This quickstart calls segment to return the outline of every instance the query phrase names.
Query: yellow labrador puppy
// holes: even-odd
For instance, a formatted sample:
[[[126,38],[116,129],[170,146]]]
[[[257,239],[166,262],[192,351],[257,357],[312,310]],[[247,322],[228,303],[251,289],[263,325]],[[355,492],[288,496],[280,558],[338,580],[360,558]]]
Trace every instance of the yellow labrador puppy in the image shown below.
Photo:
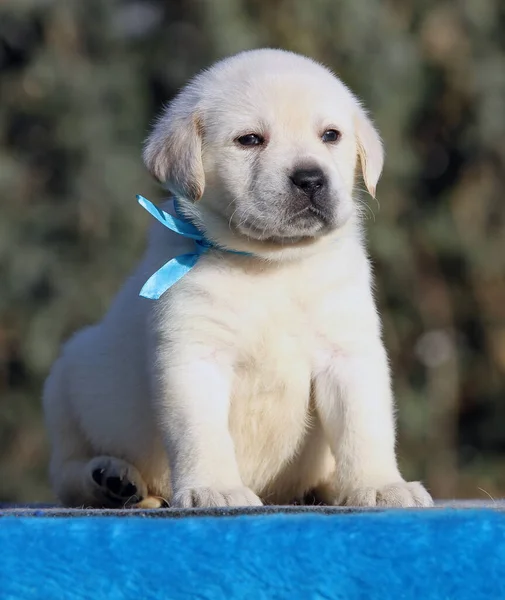
[[[142,201],[163,224],[154,221],[145,256],[101,322],[78,333],[65,346],[45,385],[44,408],[52,443],[51,476],[57,497],[66,505],[121,506],[129,503],[155,507],[163,497],[176,507],[238,506],[293,502],[312,492],[328,503],[364,506],[430,506],[433,500],[419,482],[405,482],[397,467],[393,402],[387,356],[381,338],[381,327],[372,293],[372,281],[354,189],[358,163],[369,192],[373,195],[384,163],[380,137],[356,97],[327,68],[294,53],[269,49],[244,52],[216,64],[192,80],[163,112],[146,144],[144,158],[149,169],[177,199],[159,212]],[[173,215],[182,231],[174,232],[164,227]]]

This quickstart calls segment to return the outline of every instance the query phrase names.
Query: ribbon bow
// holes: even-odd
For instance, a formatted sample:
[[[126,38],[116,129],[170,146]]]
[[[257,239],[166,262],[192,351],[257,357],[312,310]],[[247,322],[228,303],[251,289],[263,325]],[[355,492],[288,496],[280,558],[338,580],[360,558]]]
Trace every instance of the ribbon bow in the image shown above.
[[[173,285],[194,267],[201,255],[211,248],[216,248],[194,225],[184,218],[177,209],[177,205],[174,201],[177,218],[160,209],[141,195],[137,195],[137,199],[140,205],[159,221],[163,225],[172,231],[187,238],[193,239],[195,243],[195,248],[194,252],[177,256],[170,260],[150,277],[142,288],[139,295],[149,299],[158,299]],[[249,255],[248,253],[219,248],[220,250],[236,254]]]

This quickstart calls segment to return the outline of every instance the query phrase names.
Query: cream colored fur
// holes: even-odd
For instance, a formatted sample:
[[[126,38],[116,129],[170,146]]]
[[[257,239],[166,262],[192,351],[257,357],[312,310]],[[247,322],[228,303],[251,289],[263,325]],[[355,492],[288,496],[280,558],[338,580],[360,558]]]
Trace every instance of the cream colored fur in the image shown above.
[[[44,407],[52,444],[51,477],[55,492],[63,503],[71,505],[112,506],[127,502],[128,482],[137,488],[132,498],[156,506],[151,497],[162,497],[179,507],[293,502],[314,489],[325,502],[357,505],[428,506],[432,500],[420,483],[406,483],[399,472],[395,452],[394,410],[387,356],[384,350],[354,189],[357,164],[361,164],[365,183],[373,195],[383,165],[382,145],[375,128],[352,93],[325,68],[304,57],[273,49],[243,53],[214,65],[191,82],[161,116],[146,144],[145,160],[152,173],[179,197],[183,210],[219,245],[255,254],[251,257],[212,250],[200,258],[195,268],[156,302],[139,297],[139,290],[151,274],[172,257],[191,250],[193,243],[153,223],[145,256],[101,322],[76,334],[65,346],[45,385]],[[313,220],[302,226],[292,212],[289,173],[299,164],[319,165],[327,175],[331,218],[329,230]],[[238,147],[238,136],[260,132],[266,139],[262,149]],[[323,144],[321,134],[332,127],[342,134],[336,144]],[[113,491],[107,483],[109,478],[124,487]]]

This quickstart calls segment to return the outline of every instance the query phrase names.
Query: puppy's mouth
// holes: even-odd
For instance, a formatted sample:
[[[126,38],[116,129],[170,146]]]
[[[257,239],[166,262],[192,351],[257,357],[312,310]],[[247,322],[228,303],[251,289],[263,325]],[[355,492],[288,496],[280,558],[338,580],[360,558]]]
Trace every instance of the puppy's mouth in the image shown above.
[[[246,237],[258,241],[283,245],[307,243],[326,234],[337,227],[335,216],[326,211],[313,206],[308,206],[273,226],[270,222],[262,223],[257,219],[245,220],[236,226],[237,232]]]

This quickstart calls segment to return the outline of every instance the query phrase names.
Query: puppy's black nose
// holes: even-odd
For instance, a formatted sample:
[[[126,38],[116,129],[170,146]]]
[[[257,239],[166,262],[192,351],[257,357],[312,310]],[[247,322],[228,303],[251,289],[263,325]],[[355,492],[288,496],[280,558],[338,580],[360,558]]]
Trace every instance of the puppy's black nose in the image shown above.
[[[290,178],[294,185],[299,188],[308,196],[312,199],[315,194],[323,189],[326,184],[326,179],[322,170],[318,168],[312,168],[308,169],[298,169],[291,174]]]

